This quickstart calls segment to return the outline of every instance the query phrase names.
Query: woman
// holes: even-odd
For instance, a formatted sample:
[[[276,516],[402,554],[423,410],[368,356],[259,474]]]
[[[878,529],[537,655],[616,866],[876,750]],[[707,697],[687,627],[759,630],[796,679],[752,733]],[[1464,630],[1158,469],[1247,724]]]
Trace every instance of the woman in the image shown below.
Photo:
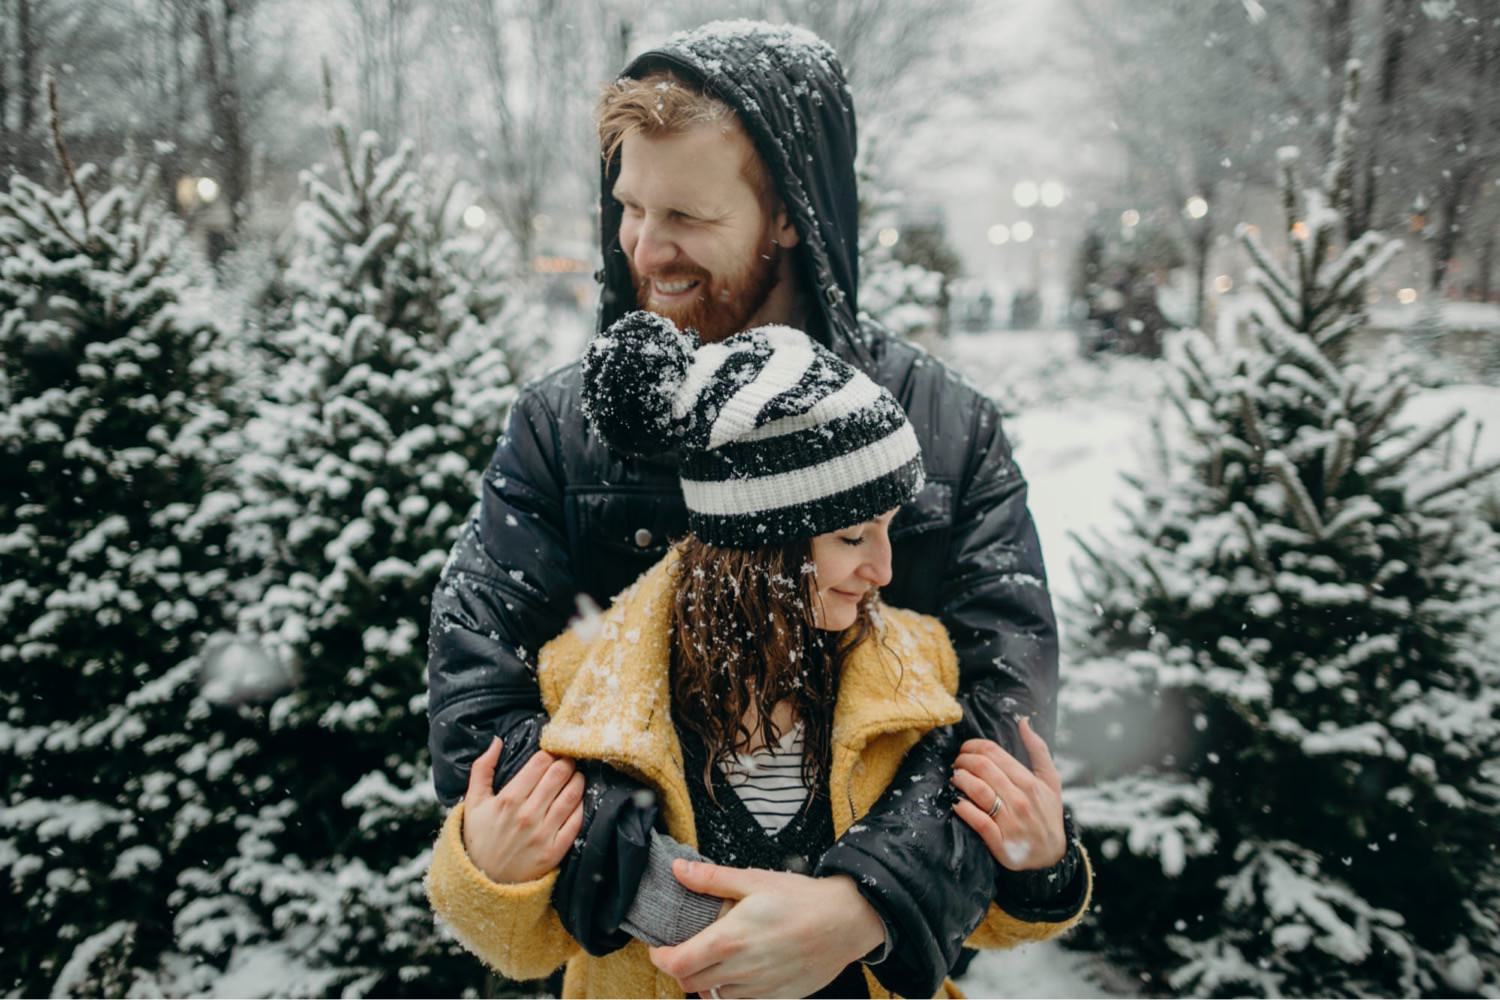
[[[704,858],[740,869],[813,872],[823,851],[886,791],[905,754],[927,730],[959,722],[956,656],[936,619],[879,605],[877,589],[890,578],[889,524],[923,484],[922,459],[906,415],[888,393],[795,330],[767,326],[701,348],[661,317],[638,311],[592,342],[584,364],[584,398],[592,425],[616,449],[641,453],[678,450],[691,534],[615,601],[603,621],[576,627],[546,646],[538,660],[542,695],[551,718],[541,743],[558,761],[536,758],[496,796],[491,789],[498,745],[475,763],[468,798],[449,815],[435,850],[428,886],[433,904],[471,951],[509,976],[536,978],[566,962],[565,996],[671,996],[688,989],[716,996],[789,995],[889,996],[873,973],[890,945],[884,919],[843,875],[850,919],[802,948],[834,950],[847,967],[830,983],[806,983],[790,956],[773,968],[732,957],[703,969],[672,949],[731,909],[682,858]],[[1006,873],[995,892],[1024,900],[1026,907],[993,905],[969,943],[998,948],[1058,934],[1082,916],[1091,884],[1087,862],[1065,825],[1059,785],[1043,742],[1024,727],[1036,775],[989,741],[969,741],[955,764],[959,815],[979,833]],[[559,923],[550,901],[556,866],[582,827],[582,784],[565,760],[601,760],[639,779],[658,796],[666,831],[657,834],[624,928],[637,940],[606,956],[585,955]]]

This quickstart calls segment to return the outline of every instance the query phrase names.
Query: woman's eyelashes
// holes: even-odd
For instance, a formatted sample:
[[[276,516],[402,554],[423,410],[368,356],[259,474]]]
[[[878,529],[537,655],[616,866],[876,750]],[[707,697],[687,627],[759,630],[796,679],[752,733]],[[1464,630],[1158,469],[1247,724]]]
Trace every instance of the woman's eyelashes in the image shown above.
[[[863,536],[851,538],[850,537],[840,536],[840,541],[849,546],[858,546],[862,544],[864,540]]]

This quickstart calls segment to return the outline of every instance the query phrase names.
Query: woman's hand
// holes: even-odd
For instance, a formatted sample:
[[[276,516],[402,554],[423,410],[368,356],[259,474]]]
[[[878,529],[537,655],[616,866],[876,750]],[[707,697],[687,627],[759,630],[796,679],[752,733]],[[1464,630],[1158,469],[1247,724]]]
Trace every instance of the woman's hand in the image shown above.
[[[734,904],[713,924],[679,946],[650,948],[649,953],[654,966],[676,979],[684,992],[724,998],[755,997],[806,997],[832,982],[846,966],[871,952],[885,940],[885,923],[847,875],[818,878],[787,872],[735,868],[679,859],[672,864],[675,877],[690,890],[726,899]]]
[[[582,827],[584,778],[572,761],[539,750],[497,794],[493,790],[494,775],[503,743],[498,737],[472,767],[466,796],[462,834],[465,850],[474,864],[496,883],[520,883],[540,878],[559,865]]]
[[[956,803],[953,811],[981,836],[998,863],[1012,872],[1048,868],[1061,860],[1067,849],[1063,815],[1061,780],[1044,742],[1024,717],[1020,724],[1021,737],[1034,763],[1035,774],[992,740],[971,740],[964,743],[955,762],[952,782],[965,796]]]

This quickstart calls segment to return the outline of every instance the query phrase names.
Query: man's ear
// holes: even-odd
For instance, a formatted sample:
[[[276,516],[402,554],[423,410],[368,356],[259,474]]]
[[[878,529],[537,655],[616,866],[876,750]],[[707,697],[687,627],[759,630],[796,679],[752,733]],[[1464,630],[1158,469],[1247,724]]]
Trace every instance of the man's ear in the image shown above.
[[[786,250],[796,246],[800,241],[800,235],[790,219],[789,214],[783,205],[778,204],[775,212],[772,230],[772,240]]]

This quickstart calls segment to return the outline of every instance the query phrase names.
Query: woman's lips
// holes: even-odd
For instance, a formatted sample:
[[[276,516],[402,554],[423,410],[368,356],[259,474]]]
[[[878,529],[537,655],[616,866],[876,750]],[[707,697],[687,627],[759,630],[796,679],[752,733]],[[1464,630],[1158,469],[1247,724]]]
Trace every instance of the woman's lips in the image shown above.
[[[859,600],[864,595],[861,593],[853,593],[838,589],[839,588],[830,588],[831,591],[850,600]]]

